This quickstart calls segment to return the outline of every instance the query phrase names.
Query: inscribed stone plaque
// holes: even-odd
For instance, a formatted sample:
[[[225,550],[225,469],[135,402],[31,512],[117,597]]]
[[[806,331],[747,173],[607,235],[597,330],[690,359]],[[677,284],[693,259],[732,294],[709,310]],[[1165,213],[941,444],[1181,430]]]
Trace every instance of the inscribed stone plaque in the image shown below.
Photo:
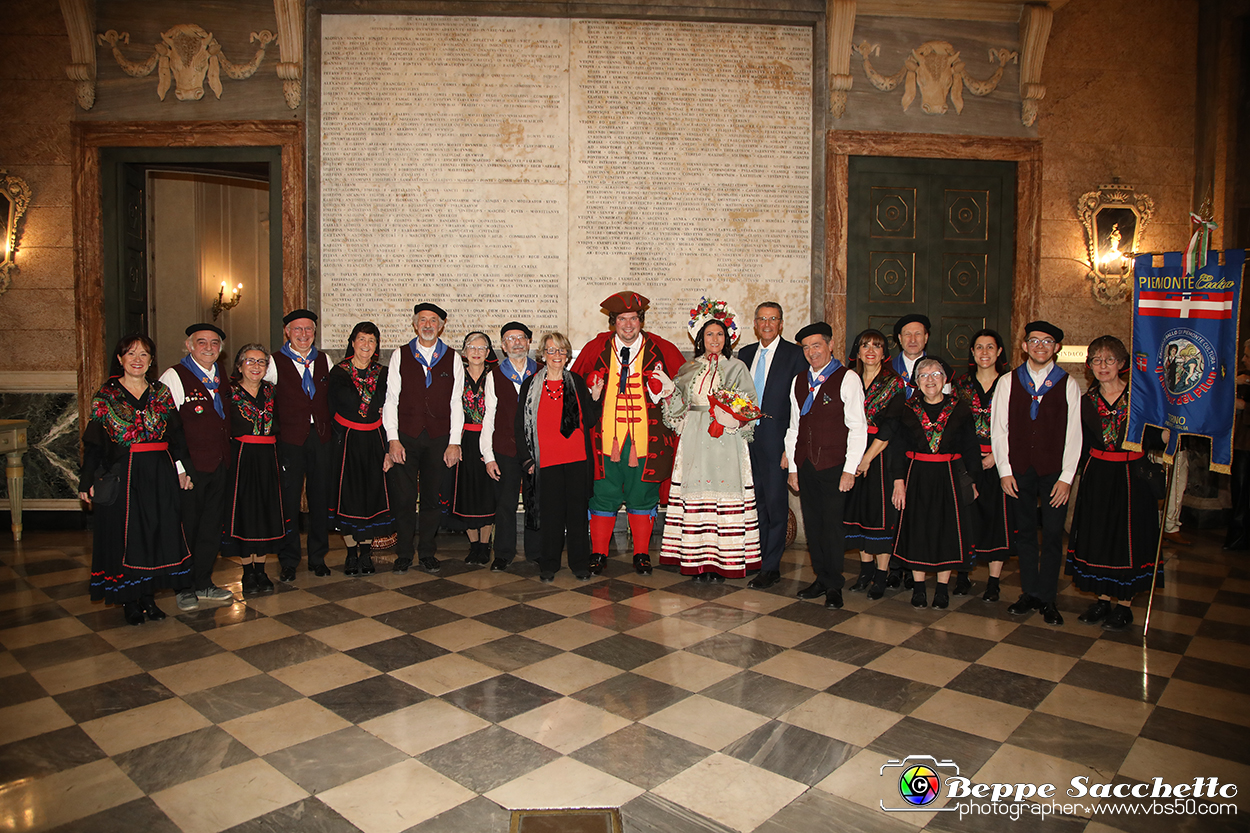
[[[517,317],[538,332],[550,328],[566,331],[576,347],[606,327],[598,303],[614,290],[634,289],[653,299],[647,326],[684,345],[688,310],[705,292],[726,298],[745,315],[762,299],[778,300],[799,321],[809,314],[811,243],[811,32],[810,28],[729,24],[469,17],[323,15],[322,21],[321,344],[337,349],[357,320],[375,320],[387,349],[411,338],[411,304],[433,300],[449,310],[447,341],[479,328],[496,335],[501,323]]]

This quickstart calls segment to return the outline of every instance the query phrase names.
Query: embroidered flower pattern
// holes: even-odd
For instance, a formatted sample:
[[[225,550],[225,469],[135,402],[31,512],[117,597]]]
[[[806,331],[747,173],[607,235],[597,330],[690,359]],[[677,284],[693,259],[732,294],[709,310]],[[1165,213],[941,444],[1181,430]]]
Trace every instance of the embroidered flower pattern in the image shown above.
[[[135,409],[128,400],[126,392],[119,379],[110,379],[93,399],[91,409],[91,419],[100,423],[111,441],[128,449],[133,444],[159,441],[164,437],[169,413],[175,409],[171,393],[167,387],[159,382],[153,382],[149,387],[146,404],[140,409]]]

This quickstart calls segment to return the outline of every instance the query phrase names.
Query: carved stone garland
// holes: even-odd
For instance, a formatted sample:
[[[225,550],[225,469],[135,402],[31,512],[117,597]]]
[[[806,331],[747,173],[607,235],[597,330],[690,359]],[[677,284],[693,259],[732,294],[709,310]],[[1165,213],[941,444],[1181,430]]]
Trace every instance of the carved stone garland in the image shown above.
[[[927,41],[911,51],[902,68],[890,76],[883,76],[872,67],[869,56],[880,53],[879,45],[862,42],[853,49],[861,57],[866,77],[879,90],[890,92],[905,80],[905,91],[902,98],[902,107],[906,111],[914,101],[918,90],[921,96],[922,110],[928,115],[941,115],[946,113],[948,96],[957,114],[962,113],[964,88],[976,96],[986,96],[997,88],[1007,63],[1018,60],[1018,53],[1004,48],[988,50],[990,62],[998,64],[998,69],[988,79],[978,80],[968,75],[960,54],[948,41]]]
[[[220,74],[223,70],[231,79],[240,80],[250,78],[261,65],[267,46],[276,39],[269,29],[251,33],[250,42],[259,42],[259,49],[248,64],[235,64],[227,59],[213,35],[195,24],[178,24],[161,34],[162,42],[155,45],[153,54],[141,63],[132,62],[123,55],[117,44],[129,44],[129,34],[110,30],[96,37],[100,45],[110,45],[115,59],[124,72],[133,77],[145,77],[158,70],[157,96],[163,101],[172,82],[175,87],[175,97],[181,101],[202,99],[205,78],[218,100],[222,93]]]

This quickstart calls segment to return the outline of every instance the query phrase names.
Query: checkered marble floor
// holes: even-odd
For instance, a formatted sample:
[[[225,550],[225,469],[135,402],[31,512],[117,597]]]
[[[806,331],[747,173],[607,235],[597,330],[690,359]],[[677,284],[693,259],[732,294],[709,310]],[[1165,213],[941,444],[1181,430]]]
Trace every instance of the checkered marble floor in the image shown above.
[[[1009,567],[1000,604],[981,602],[982,567],[974,596],[953,598],[949,611],[913,610],[904,591],[875,602],[848,592],[844,611],[793,598],[810,577],[803,550],[789,550],[781,584],[765,592],[747,590],[743,581],[698,585],[664,569],[640,578],[616,555],[604,576],[584,584],[562,571],[553,586],[539,583],[535,566],[519,561],[505,574],[462,564],[467,546],[444,534],[442,574],[380,572],[366,579],[341,576],[342,549],[329,556],[336,573],[320,580],[301,569],[295,583],[267,597],[180,615],[171,596],[158,598],[169,619],[136,627],[86,597],[90,535],[34,532],[22,545],[0,544],[0,830],[251,832],[283,830],[448,833],[506,832],[511,808],[620,806],[627,832],[1004,830],[1004,818],[959,818],[949,812],[885,813],[878,802],[898,803],[897,778],[879,774],[884,763],[917,753],[952,760],[976,782],[1150,781],[1213,776],[1238,785],[1242,813],[1250,800],[1250,556],[1221,552],[1216,533],[1199,534],[1196,547],[1168,551],[1165,590],[1157,597],[1148,650],[1142,650],[1140,623],[1118,635],[1075,621],[1089,601],[1067,587],[1059,601],[1068,623],[1059,629],[1005,612],[1019,590]],[[1009,828],[1029,831],[1245,830],[1245,816],[1025,817]],[[239,566],[224,561],[215,578],[238,593]]]

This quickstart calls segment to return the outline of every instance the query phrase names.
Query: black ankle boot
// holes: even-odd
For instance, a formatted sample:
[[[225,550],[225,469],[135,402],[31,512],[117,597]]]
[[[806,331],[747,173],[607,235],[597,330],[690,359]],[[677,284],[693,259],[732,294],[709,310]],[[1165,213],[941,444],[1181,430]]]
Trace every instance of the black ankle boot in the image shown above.
[[[359,575],[371,575],[376,572],[371,553],[371,542],[361,542],[359,545],[359,558],[357,563]]]
[[[967,571],[958,571],[955,585],[951,594],[958,596],[967,595],[971,589],[972,585]]]
[[[999,578],[992,576],[988,578],[986,589],[982,597],[983,601],[990,602],[995,602],[999,601],[1000,593]]]
[[[244,598],[257,595],[260,592],[255,563],[250,562],[243,565],[243,573],[241,583],[241,590]]]
[[[946,609],[949,605],[949,598],[948,583],[937,582],[935,588],[935,592],[932,607],[936,609]]]
[[[124,619],[128,625],[136,626],[145,623],[145,616],[138,602],[123,602],[123,609]]]
[[[347,547],[343,570],[344,574],[349,576],[353,576],[359,574],[358,561],[358,546]]]
[[[857,579],[848,589],[852,592],[857,592],[866,589],[872,583],[873,573],[875,568],[873,561],[861,561],[859,575]]]
[[[927,599],[926,581],[915,581],[913,576],[912,593],[911,603],[913,607],[920,608],[925,608],[928,606]]]
[[[274,588],[273,582],[266,574],[264,562],[254,562],[253,566],[258,588],[257,592],[262,594],[273,592]]]
[[[870,600],[874,600],[882,598],[885,590],[888,571],[880,569],[875,569],[872,583],[868,590],[867,596]]]
[[[156,604],[153,595],[148,595],[140,598],[139,605],[149,621],[157,621],[165,619],[166,615]]]

